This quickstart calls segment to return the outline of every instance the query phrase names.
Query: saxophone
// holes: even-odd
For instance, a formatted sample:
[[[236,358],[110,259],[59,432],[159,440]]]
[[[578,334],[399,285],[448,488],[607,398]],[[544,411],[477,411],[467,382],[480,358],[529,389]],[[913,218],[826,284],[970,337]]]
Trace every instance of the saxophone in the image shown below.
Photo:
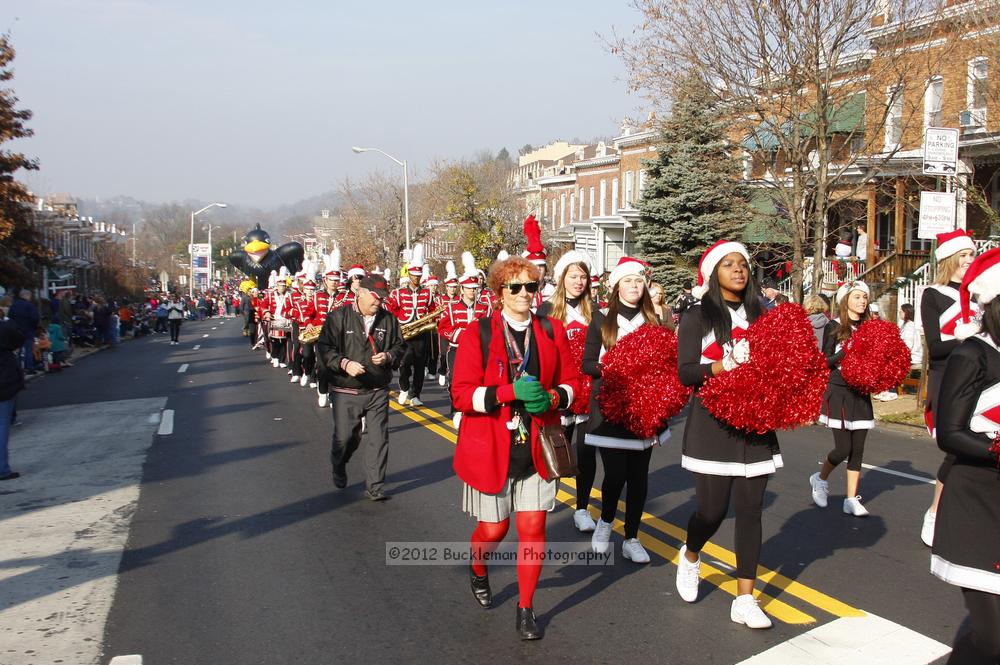
[[[312,344],[316,342],[322,330],[322,325],[308,325],[299,333],[299,340],[300,344]]]
[[[433,330],[437,327],[438,321],[446,311],[442,308],[428,314],[418,319],[402,325],[399,329],[404,340],[409,340],[425,332]]]

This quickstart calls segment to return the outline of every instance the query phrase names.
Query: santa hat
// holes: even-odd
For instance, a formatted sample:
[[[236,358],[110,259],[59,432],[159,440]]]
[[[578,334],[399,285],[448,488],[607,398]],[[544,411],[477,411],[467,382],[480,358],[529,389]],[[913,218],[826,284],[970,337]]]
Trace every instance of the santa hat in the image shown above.
[[[539,223],[533,215],[529,215],[523,222],[523,230],[527,240],[527,244],[526,251],[521,255],[530,262],[541,267],[546,265],[546,254],[541,239],[541,231]]]
[[[413,248],[412,257],[409,263],[408,272],[411,275],[422,276],[424,268],[424,252],[422,243],[416,243]]]
[[[645,271],[649,264],[638,259],[626,256],[623,256],[610,274],[608,282],[609,289],[613,290],[619,281],[626,276],[635,275],[645,276]]]
[[[710,279],[718,265],[725,256],[731,253],[738,253],[745,257],[749,264],[750,258],[749,252],[742,243],[732,241],[720,240],[707,249],[700,259],[699,264],[697,284],[692,290],[692,294],[700,300],[707,292]]]
[[[554,273],[555,278],[559,283],[563,278],[564,272],[570,265],[580,263],[584,264],[587,268],[588,273],[594,274],[594,264],[589,255],[584,252],[576,250],[571,250],[564,253],[557,262],[555,266]]]
[[[971,232],[961,229],[957,229],[950,232],[937,234],[937,239],[938,245],[935,251],[935,257],[937,261],[941,261],[963,250],[970,250],[975,252],[976,248]]]
[[[870,300],[871,294],[870,289],[866,283],[862,281],[850,281],[841,285],[836,294],[835,302],[839,303],[853,291],[857,290],[863,292]]]
[[[479,272],[476,266],[474,258],[471,252],[466,251],[461,254],[461,259],[463,266],[463,273],[458,282],[462,287],[478,287],[480,284],[480,279]]]
[[[964,339],[976,334],[981,330],[975,319],[972,302],[973,295],[981,309],[1000,294],[1000,248],[994,248],[977,257],[967,270],[960,288],[960,296],[961,318],[955,329],[955,338]]]
[[[363,277],[367,275],[367,272],[364,267],[358,264],[354,264],[348,269],[347,274],[347,279],[351,279],[356,276]]]
[[[324,277],[334,277],[340,280],[341,276],[341,252],[339,247],[335,247],[328,256],[323,256],[325,272],[324,273]]]
[[[592,273],[590,279],[591,287],[600,287],[600,282],[601,276],[595,273]]]
[[[458,277],[456,271],[456,267],[454,261],[450,260],[446,262],[446,274],[444,282],[447,285],[458,285]]]

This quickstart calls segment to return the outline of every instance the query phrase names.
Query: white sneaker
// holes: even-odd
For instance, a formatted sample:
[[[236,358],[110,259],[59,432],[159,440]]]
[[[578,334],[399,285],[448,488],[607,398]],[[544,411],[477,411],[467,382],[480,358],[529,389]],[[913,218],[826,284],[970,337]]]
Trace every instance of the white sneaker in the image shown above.
[[[624,558],[639,564],[645,564],[650,562],[650,557],[637,538],[626,539],[622,547],[622,554]]]
[[[457,432],[459,429],[460,424],[462,417],[462,412],[457,412],[453,415],[452,420],[453,426]]]
[[[295,383],[299,382],[301,377],[295,375],[291,375],[290,383]]]
[[[731,607],[731,620],[736,623],[743,624],[750,628],[757,629],[763,629],[772,627],[772,622],[759,607],[758,601],[754,598],[752,594],[738,595],[733,601]]]
[[[859,495],[852,498],[845,498],[843,505],[843,509],[844,513],[859,517],[865,517],[869,515],[869,511],[861,504],[861,496]]]
[[[318,383],[314,381],[310,381],[308,385],[310,386],[308,387],[314,389],[317,388]]]
[[[417,397],[413,397],[410,401],[411,406],[418,407],[422,406],[424,405],[422,401]]]
[[[580,509],[575,511],[573,519],[575,527],[581,532],[593,532],[596,528],[596,524],[592,517],[587,509]]]
[[[407,391],[401,390],[398,395],[397,399],[397,403],[402,406],[406,404],[409,396]]]
[[[326,407],[329,402],[329,398],[327,394],[324,393],[319,395],[318,400],[318,406],[322,408]]]
[[[828,504],[828,500],[829,490],[828,481],[822,480],[818,472],[811,475],[809,479],[811,489],[812,499],[816,505],[822,508],[826,508]]]
[[[427,378],[433,381],[434,380],[436,379],[436,373],[432,372],[430,372],[427,374]]]
[[[612,525],[600,519],[596,523],[591,544],[594,553],[603,554],[607,553],[610,548],[610,539],[612,531]]]
[[[936,514],[929,509],[925,513],[923,520],[921,532],[920,536],[923,543],[928,547],[932,547],[933,545],[936,517]]]
[[[271,360],[271,363],[272,367],[276,368],[279,367],[279,362],[277,358],[275,358]]]
[[[299,382],[301,387],[305,387],[309,382],[309,376],[304,374],[303,374]]]
[[[271,356],[269,352],[268,354],[266,351],[265,356],[266,360],[271,360]]]
[[[279,363],[279,365],[281,368],[285,368],[287,367],[287,363]]]
[[[366,430],[366,418],[362,415],[361,422],[361,431],[363,434]]]
[[[438,382],[440,387],[445,387],[447,378],[445,374],[440,374],[438,377]]]
[[[696,601],[698,594],[698,588],[700,580],[700,555],[697,562],[692,563],[688,561],[686,557],[687,548],[685,544],[681,549],[679,555],[678,568],[676,576],[676,588],[681,598],[690,603]]]

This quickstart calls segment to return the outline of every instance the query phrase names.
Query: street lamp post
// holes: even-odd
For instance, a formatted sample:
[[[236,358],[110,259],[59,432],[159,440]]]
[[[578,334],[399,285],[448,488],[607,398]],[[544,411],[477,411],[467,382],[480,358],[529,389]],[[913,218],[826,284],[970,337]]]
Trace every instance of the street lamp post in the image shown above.
[[[191,213],[190,220],[189,266],[189,297],[193,297],[194,275],[193,257],[194,221],[196,216],[209,209],[215,207],[226,208],[228,204],[215,202]]]
[[[403,170],[404,200],[405,245],[408,255],[410,248],[410,234],[409,217],[408,194],[408,172],[406,160],[400,160],[378,148],[368,148],[354,146],[351,151],[359,154],[364,152],[373,151],[378,152],[401,166]]]
[[[212,244],[212,233],[213,229],[221,229],[222,227],[218,225],[214,226],[210,224],[207,226],[208,234],[209,253],[208,260],[209,284],[211,284],[214,277],[214,268]]]

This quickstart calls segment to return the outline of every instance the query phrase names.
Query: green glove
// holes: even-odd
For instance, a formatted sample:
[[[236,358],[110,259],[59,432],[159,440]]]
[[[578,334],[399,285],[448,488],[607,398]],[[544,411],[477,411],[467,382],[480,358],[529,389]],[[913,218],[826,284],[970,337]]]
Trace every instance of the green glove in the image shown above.
[[[550,409],[551,403],[551,397],[549,393],[543,390],[539,396],[524,401],[526,410],[531,414],[535,415],[545,413]]]
[[[513,387],[515,398],[527,404],[529,401],[543,398],[548,399],[548,394],[537,380],[529,375],[525,375],[514,382]]]

